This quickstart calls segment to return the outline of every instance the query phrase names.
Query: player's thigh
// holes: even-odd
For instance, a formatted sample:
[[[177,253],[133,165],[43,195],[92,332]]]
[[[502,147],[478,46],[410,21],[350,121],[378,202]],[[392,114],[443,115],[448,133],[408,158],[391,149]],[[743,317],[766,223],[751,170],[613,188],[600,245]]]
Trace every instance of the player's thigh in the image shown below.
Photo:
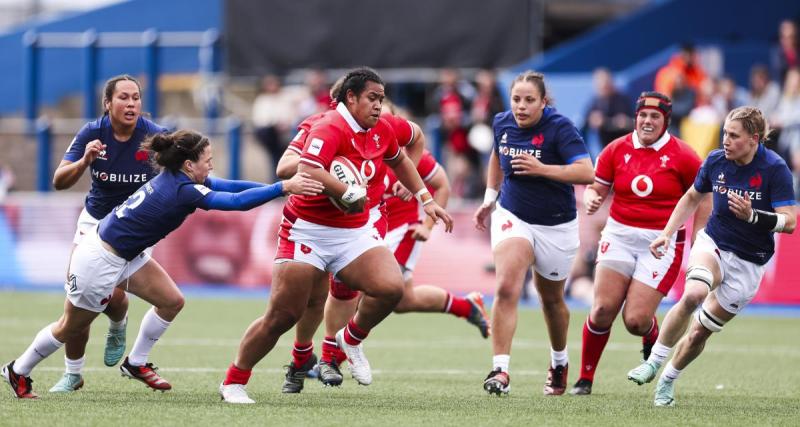
[[[736,315],[736,313],[732,313],[725,309],[720,302],[715,292],[713,292],[708,295],[703,303],[703,309],[710,313],[712,315],[726,322],[732,320]]]
[[[183,305],[183,296],[175,283],[159,263],[151,259],[135,272],[131,275],[127,281],[127,290],[156,307],[174,307]],[[124,287],[126,282],[123,282],[120,286]]]
[[[625,305],[623,311],[623,317],[625,324],[631,327],[648,324],[650,324],[651,320],[664,296],[662,293],[653,287],[638,280],[633,279],[630,284],[625,300]]]
[[[402,292],[403,280],[400,268],[391,252],[385,246],[375,246],[359,255],[337,273],[339,279],[353,289],[370,293],[377,290],[384,291],[391,288],[395,292]]]
[[[515,237],[506,239],[496,245],[494,249],[493,254],[495,265],[497,288],[496,293],[498,298],[509,298],[515,301],[519,299],[523,286],[523,282],[528,271],[534,261],[533,248],[529,239]]]
[[[276,263],[273,267],[273,273],[270,300],[270,311],[285,310],[298,316],[304,311],[310,300],[313,291],[326,293],[328,284],[328,274],[310,264],[301,262],[287,261],[289,262]]]
[[[556,280],[549,279],[538,272],[535,272],[534,277],[534,282],[541,301],[543,305],[549,305],[562,303],[564,300],[564,295],[566,279]]]
[[[631,278],[616,270],[600,263],[595,271],[594,286],[594,297],[591,310],[592,320],[596,323],[610,323],[616,316],[619,312],[622,306],[629,289]]]

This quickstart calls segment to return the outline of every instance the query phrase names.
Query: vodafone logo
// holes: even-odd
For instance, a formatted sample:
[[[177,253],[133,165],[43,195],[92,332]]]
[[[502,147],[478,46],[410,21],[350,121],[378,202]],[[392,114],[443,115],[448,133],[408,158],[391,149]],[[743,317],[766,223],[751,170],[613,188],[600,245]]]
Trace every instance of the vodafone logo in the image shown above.
[[[372,160],[367,160],[361,163],[360,172],[366,183],[375,176],[377,168]]]
[[[640,197],[645,197],[651,194],[653,190],[653,181],[649,176],[645,175],[637,175],[631,182],[631,189],[633,193]]]

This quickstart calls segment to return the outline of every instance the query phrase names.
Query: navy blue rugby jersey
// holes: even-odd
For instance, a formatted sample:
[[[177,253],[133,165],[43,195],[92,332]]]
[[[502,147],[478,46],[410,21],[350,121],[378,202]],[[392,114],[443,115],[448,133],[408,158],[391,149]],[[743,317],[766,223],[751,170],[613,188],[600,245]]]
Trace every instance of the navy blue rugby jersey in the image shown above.
[[[97,139],[107,146],[104,152],[89,166],[92,182],[91,187],[85,201],[86,210],[93,218],[101,219],[145,183],[159,173],[151,167],[147,152],[139,148],[147,136],[167,131],[167,129],[143,117],[139,117],[133,134],[128,141],[118,141],[114,137],[109,115],[106,115],[88,123],[77,133],[62,159],[73,162],[79,161],[83,157],[87,143]]]
[[[99,237],[116,250],[119,255],[130,261],[145,249],[152,246],[180,226],[188,216],[199,207],[202,199],[212,191],[207,186],[196,183],[182,172],[173,173],[165,170],[136,191],[123,203],[113,209],[111,213],[99,222]]]
[[[749,194],[753,208],[771,212],[778,207],[795,205],[792,175],[783,159],[773,152],[760,145],[754,158],[748,165],[740,166],[724,157],[724,151],[720,149],[712,151],[705,160],[694,182],[694,186],[697,191],[703,193],[713,192],[713,209],[705,230],[720,249],[734,253],[740,258],[761,265],[767,263],[774,253],[774,240],[772,232],[764,231],[736,217],[728,206],[728,192],[732,191],[742,196]]]
[[[493,124],[495,153],[498,157],[503,174],[503,180],[500,190],[499,204],[529,224],[556,225],[572,221],[577,215],[573,185],[558,182],[547,178],[515,175],[510,162],[516,154],[529,153],[545,164],[554,165],[567,165],[589,156],[582,137],[571,121],[558,113],[551,107],[545,107],[542,117],[537,124],[529,128],[519,128],[510,110],[496,115]]]

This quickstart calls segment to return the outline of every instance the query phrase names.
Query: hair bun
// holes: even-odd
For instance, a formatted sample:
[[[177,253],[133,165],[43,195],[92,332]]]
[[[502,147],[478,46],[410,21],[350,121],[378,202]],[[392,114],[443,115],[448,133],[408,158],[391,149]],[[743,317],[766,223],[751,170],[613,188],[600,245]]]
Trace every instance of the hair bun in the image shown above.
[[[174,141],[171,134],[158,133],[152,136],[152,142],[151,146],[154,152],[162,152],[166,150],[171,147],[174,143]]]

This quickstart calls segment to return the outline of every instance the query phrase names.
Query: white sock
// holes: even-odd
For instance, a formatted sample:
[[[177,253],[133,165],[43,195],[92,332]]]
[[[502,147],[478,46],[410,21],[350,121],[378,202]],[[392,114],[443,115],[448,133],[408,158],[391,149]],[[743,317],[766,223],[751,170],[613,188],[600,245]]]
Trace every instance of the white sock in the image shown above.
[[[672,348],[664,345],[659,342],[656,342],[653,347],[650,355],[647,361],[650,362],[655,363],[659,366],[663,365],[664,362],[669,355]]]
[[[125,328],[127,324],[127,318],[128,320],[127,313],[126,314],[121,321],[114,321],[109,318],[109,331],[117,331],[125,329]]]
[[[36,365],[63,346],[63,343],[56,340],[52,333],[51,329],[56,323],[48,325],[38,332],[33,341],[23,354],[15,360],[13,370],[17,375],[28,376]]]
[[[510,360],[510,355],[506,354],[501,355],[494,355],[492,360],[493,370],[500,368],[499,369],[504,372],[508,372],[509,368]]]
[[[69,359],[65,354],[65,359],[66,373],[71,374],[76,374],[80,375],[83,367],[85,364],[85,356],[75,360]]]
[[[556,351],[551,348],[551,367],[554,368],[558,366],[566,366],[568,363],[568,352],[566,347],[560,351]]]
[[[171,323],[160,318],[155,312],[155,308],[151,308],[143,318],[138,335],[129,355],[128,356],[128,362],[134,366],[142,366],[146,364],[150,353],[154,345],[168,328]]]
[[[671,360],[666,366],[662,373],[661,378],[668,381],[673,381],[677,379],[682,371],[677,369],[673,365]]]

